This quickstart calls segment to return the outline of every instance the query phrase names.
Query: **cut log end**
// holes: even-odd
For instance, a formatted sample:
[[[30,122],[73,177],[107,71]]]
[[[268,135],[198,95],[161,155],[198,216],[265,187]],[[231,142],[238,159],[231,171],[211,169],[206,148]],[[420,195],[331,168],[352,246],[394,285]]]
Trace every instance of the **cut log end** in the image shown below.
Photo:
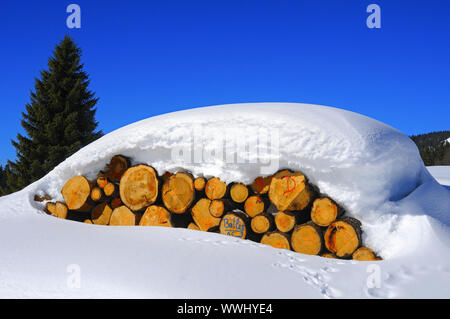
[[[321,257],[333,259],[337,259],[337,257],[333,254],[329,253],[325,253],[321,255]]]
[[[226,183],[221,181],[218,177],[213,177],[207,181],[205,188],[205,193],[207,197],[211,200],[218,199],[220,199],[224,197],[227,191]]]
[[[259,214],[263,213],[266,207],[266,203],[265,202],[260,196],[256,195],[247,198],[244,205],[244,209],[246,214],[251,217],[254,217]]]
[[[101,172],[99,172],[97,176],[97,181],[96,179],[97,185],[97,186],[103,189],[108,182],[108,180],[105,173]]]
[[[359,247],[352,255],[352,259],[362,261],[373,261],[377,260],[375,255],[372,250],[366,247]]]
[[[112,211],[111,207],[105,203],[101,203],[94,207],[94,208],[91,213],[91,219],[93,223],[93,224],[102,225],[109,225],[112,212]]]
[[[194,187],[196,191],[203,191],[205,188],[206,182],[205,178],[201,177],[199,177],[194,180]]]
[[[295,214],[291,212],[286,212],[280,211],[276,213],[275,218],[275,224],[277,229],[281,232],[282,232],[286,233],[291,231],[294,227],[296,223],[296,219]]]
[[[104,198],[104,194],[103,190],[99,187],[94,187],[91,192],[90,197],[93,201],[100,201]]]
[[[220,218],[225,212],[226,206],[224,201],[216,199],[211,201],[209,209],[211,215],[215,217]]]
[[[312,192],[306,183],[306,179],[304,175],[299,172],[294,172],[287,170],[282,170],[274,175],[271,181],[269,192],[269,197],[272,203],[276,206],[278,210],[283,211],[302,210],[308,206],[312,197]]]
[[[121,206],[115,209],[114,209],[111,215],[110,222],[109,224],[112,226],[133,226],[137,225],[138,221],[138,215],[132,212],[128,207],[124,206]]]
[[[274,247],[274,248],[285,249],[289,250],[290,248],[289,237],[285,234],[278,232],[274,231],[276,232],[269,232],[265,234],[262,238],[260,242],[267,245]]]
[[[92,207],[86,207],[87,202],[90,196],[92,188],[92,183],[83,176],[79,175],[72,178],[67,181],[63,187],[61,192],[64,198],[66,204],[70,210],[88,210]]]
[[[273,219],[272,215],[262,213],[252,218],[251,223],[251,227],[253,231],[257,234],[261,234],[265,233],[269,231],[273,228]]]
[[[211,200],[206,198],[202,198],[192,207],[191,212],[192,217],[194,221],[201,231],[207,231],[214,227],[217,227],[220,223],[220,218],[215,217],[211,215],[210,210]]]
[[[46,194],[41,196],[36,194],[34,197],[34,201],[39,202],[50,201],[51,199],[51,197],[50,196]]]
[[[239,183],[235,183],[237,184],[233,184],[230,188],[230,194],[231,200],[232,200],[236,203],[243,203],[247,198],[249,194],[249,191],[246,185]]]
[[[173,227],[173,225],[170,212],[163,207],[155,205],[150,205],[146,210],[142,216],[139,223],[140,226],[154,226],[169,227]]]
[[[360,222],[353,218],[347,217],[340,220],[338,220],[329,225],[325,233],[324,238],[326,248],[332,253],[341,258],[346,258],[352,256],[353,252],[361,245],[361,235]]]
[[[110,203],[111,208],[114,209],[122,205],[122,202],[119,197],[115,197],[117,198],[113,198]]]
[[[328,227],[331,223],[335,221],[338,216],[339,209],[336,203],[335,203],[329,198],[319,198],[314,200],[311,211],[311,220],[317,225],[323,227]]]
[[[56,202],[55,207],[55,213],[53,214],[54,216],[59,218],[66,219],[68,214],[68,208],[65,204],[60,202]]]
[[[190,206],[193,203],[195,194],[194,189],[194,184],[192,176],[186,173],[176,173],[169,178],[164,184],[162,190],[162,197],[165,207],[174,213],[179,214],[184,213]]]
[[[133,211],[138,211],[154,203],[158,196],[158,181],[156,172],[152,167],[145,165],[138,165],[128,169],[123,175],[120,182],[120,197],[122,202]]]
[[[312,223],[306,223],[301,225],[296,226],[291,236],[291,244],[294,251],[305,254],[314,255],[318,255],[322,251],[323,247],[323,241],[321,229]]]
[[[220,223],[219,232],[225,235],[236,237],[244,239],[247,237],[248,229],[248,217],[243,213],[239,211],[235,211],[226,214],[222,219]]]

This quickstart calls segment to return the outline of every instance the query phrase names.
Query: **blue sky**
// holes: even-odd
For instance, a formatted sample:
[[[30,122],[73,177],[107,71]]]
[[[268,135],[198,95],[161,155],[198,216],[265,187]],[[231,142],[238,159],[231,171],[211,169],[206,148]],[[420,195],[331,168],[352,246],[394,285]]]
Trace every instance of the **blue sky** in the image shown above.
[[[47,60],[55,45],[68,33],[82,47],[85,69],[91,76],[91,88],[99,98],[97,117],[101,129],[106,133],[132,122],[159,114],[193,107],[240,102],[300,102],[334,106],[361,113],[384,122],[408,134],[450,129],[450,0],[411,1],[399,0],[377,1],[250,0],[154,1],[60,1],[2,1],[0,15],[1,51],[0,104],[2,112],[0,130],[0,165],[15,157],[15,150],[9,141],[22,131],[20,120],[39,72],[47,67]],[[71,2],[81,6],[81,29],[68,29],[66,25],[66,8]],[[366,25],[366,7],[373,2],[381,7],[381,29],[369,29]]]

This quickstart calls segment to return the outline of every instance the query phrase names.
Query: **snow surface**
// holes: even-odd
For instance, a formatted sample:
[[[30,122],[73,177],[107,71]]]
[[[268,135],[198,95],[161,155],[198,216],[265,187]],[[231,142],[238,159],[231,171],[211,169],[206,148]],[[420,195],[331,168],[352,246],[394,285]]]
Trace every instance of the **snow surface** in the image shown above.
[[[430,173],[439,183],[443,185],[450,186],[450,166],[429,166],[427,168]]]
[[[359,298],[420,297],[449,298],[450,270],[450,191],[435,180],[424,166],[414,143],[404,134],[382,123],[358,114],[330,107],[288,103],[258,103],[207,107],[167,114],[147,119],[116,130],[82,149],[62,163],[46,176],[20,192],[0,198],[0,297],[96,297],[261,298]],[[250,182],[263,171],[268,175],[283,167],[304,172],[313,183],[344,206],[348,214],[362,220],[365,242],[386,260],[372,263],[326,259],[272,248],[248,241],[215,234],[189,230],[152,227],[104,227],[57,219],[42,213],[42,204],[32,201],[34,194],[47,193],[55,199],[62,199],[59,191],[67,179],[79,173],[91,178],[116,154],[128,155],[136,163],[149,163],[160,173],[185,168],[195,175],[218,176],[228,182],[235,181]],[[245,152],[249,161],[233,162],[217,158],[205,158],[212,150],[222,146],[224,138],[249,145]],[[206,151],[202,161],[182,161],[172,152],[183,148]],[[81,288],[70,288],[66,282],[70,276],[67,267],[73,264],[79,265],[81,272]],[[279,150],[273,142],[268,147],[250,148],[268,132],[279,141]],[[268,173],[268,161],[280,164]],[[379,275],[380,280],[376,286],[369,284]]]

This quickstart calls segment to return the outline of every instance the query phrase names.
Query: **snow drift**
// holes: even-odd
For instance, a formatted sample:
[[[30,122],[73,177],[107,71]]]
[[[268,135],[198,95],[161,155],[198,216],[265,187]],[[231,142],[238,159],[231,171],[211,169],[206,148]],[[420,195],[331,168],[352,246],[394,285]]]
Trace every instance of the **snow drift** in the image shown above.
[[[389,126],[364,116],[335,108],[303,104],[283,103],[256,103],[217,106],[194,109],[157,116],[126,126],[107,135],[82,149],[62,163],[46,176],[20,192],[0,199],[0,222],[22,217],[44,220],[54,227],[68,228],[69,221],[55,221],[41,213],[41,204],[31,201],[35,193],[48,194],[55,199],[62,199],[60,191],[66,180],[81,173],[91,179],[101,170],[113,155],[120,154],[131,157],[135,164],[144,163],[151,165],[161,174],[167,171],[173,172],[181,167],[190,171],[195,175],[217,176],[228,182],[235,181],[249,183],[263,172],[268,175],[280,168],[288,168],[302,171],[320,190],[338,201],[346,210],[348,215],[358,218],[362,223],[365,243],[388,261],[397,259],[401,261],[419,259],[420,255],[437,256],[431,250],[439,248],[449,254],[450,192],[436,181],[425,168],[414,143],[405,135]],[[168,230],[134,228],[114,229],[88,225],[76,225],[67,236],[74,237],[78,231],[93,237],[93,232],[98,231],[99,240],[119,236],[123,239],[130,235],[129,241],[138,236],[155,236],[161,240],[160,245],[164,244],[160,236],[169,236]],[[241,149],[246,155],[246,161],[227,160],[225,154],[231,139],[237,145],[244,140],[247,146]],[[264,131],[270,139],[276,136],[276,142],[265,147],[251,148],[263,135]],[[322,296],[352,296],[351,292],[341,295],[323,287]],[[387,297],[397,295],[388,293],[371,293],[367,288],[364,296]],[[217,234],[197,233],[189,237],[216,239]],[[187,157],[174,156],[173,150],[190,150]],[[172,229],[170,236],[185,236],[186,230]],[[321,264],[313,257],[293,253],[289,255],[313,260],[313,264]],[[205,156],[218,149],[225,149],[223,156]],[[226,289],[214,296],[236,296]],[[200,148],[202,156],[200,162],[193,157]],[[219,241],[227,242],[236,240],[221,236]],[[237,256],[244,256],[243,252],[236,252]],[[166,296],[175,296],[169,290]],[[268,250],[256,244],[260,250]],[[278,166],[270,167],[274,162]],[[35,235],[40,236],[37,229]]]

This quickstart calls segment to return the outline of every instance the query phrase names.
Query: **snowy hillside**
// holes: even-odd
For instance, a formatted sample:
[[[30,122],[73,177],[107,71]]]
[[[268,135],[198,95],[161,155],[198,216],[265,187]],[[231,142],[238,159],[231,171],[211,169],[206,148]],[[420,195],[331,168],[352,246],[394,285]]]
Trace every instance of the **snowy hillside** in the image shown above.
[[[450,191],[435,180],[424,166],[414,143],[402,133],[382,123],[360,115],[334,108],[301,104],[259,103],[209,107],[183,111],[150,118],[116,130],[84,148],[62,163],[45,177],[20,192],[0,198],[0,297],[153,297],[204,298],[224,297],[235,298],[322,298],[423,297],[450,298],[450,293],[444,288],[450,284]],[[348,214],[361,220],[365,236],[364,241],[386,260],[375,262],[362,262],[328,259],[275,249],[252,242],[215,234],[188,230],[150,227],[104,227],[62,220],[43,214],[41,204],[32,201],[36,193],[49,194],[52,198],[62,200],[60,190],[67,179],[79,173],[92,178],[115,153],[131,157],[135,163],[150,163],[160,174],[167,170],[174,171],[181,167],[190,170],[194,175],[217,176],[226,181],[250,182],[262,173],[268,175],[283,167],[304,172],[314,184],[345,207]],[[246,160],[229,160],[212,156],[211,150],[230,145],[223,140],[252,145],[265,137],[272,142],[266,147],[237,149]],[[80,271],[80,288],[66,284],[74,268]],[[242,282],[249,289],[240,289]]]

